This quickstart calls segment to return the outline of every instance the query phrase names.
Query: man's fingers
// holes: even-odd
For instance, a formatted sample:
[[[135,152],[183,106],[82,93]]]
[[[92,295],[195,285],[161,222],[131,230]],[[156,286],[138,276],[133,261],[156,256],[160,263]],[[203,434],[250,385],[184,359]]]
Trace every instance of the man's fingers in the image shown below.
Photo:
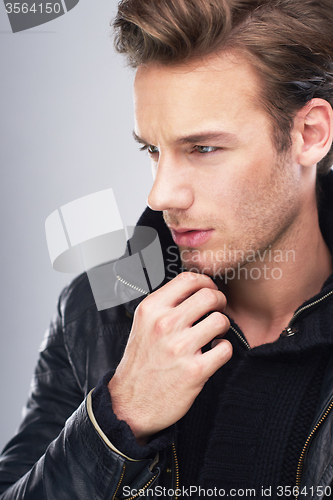
[[[200,349],[211,341],[219,335],[224,335],[228,331],[230,327],[230,323],[228,318],[220,312],[214,312],[207,317],[191,328],[191,338],[194,347],[194,351]]]
[[[152,304],[156,302],[160,303],[161,299],[166,307],[175,307],[189,297],[194,293],[202,288],[209,288],[217,290],[218,288],[211,278],[203,274],[188,272],[180,273],[180,274],[161,288],[154,292],[147,298]]]
[[[201,288],[185,300],[175,308],[175,313],[179,314],[180,317],[183,318],[184,326],[190,326],[206,314],[212,311],[216,311],[223,312],[226,306],[226,298],[223,293],[215,289],[209,288]]]
[[[228,340],[224,339],[217,339],[219,340],[213,348],[206,352],[202,354],[202,358],[205,364],[204,376],[208,379],[221,367],[231,358],[233,350],[231,344]]]

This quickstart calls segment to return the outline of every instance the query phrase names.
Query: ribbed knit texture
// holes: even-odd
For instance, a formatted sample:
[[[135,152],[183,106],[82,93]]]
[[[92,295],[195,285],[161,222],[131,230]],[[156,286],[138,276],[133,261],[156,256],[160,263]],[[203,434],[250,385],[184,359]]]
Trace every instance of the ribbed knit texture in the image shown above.
[[[209,380],[188,413],[178,424],[178,450],[181,481],[184,486],[199,485],[204,489],[223,488],[228,493],[232,488],[255,489],[259,499],[262,488],[272,487],[272,497],[276,498],[277,486],[295,486],[297,465],[304,444],[310,431],[332,342],[325,334],[313,334],[308,330],[299,333],[298,337],[281,338],[276,342],[247,351],[229,331],[228,338],[233,343],[234,353],[232,359]],[[315,345],[326,344],[319,347]]]

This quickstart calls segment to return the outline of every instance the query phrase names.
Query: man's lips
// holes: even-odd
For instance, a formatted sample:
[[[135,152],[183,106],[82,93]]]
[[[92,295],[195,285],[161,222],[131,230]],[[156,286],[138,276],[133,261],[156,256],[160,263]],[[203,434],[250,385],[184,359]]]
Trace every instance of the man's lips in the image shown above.
[[[201,246],[209,240],[213,232],[213,229],[198,229],[180,228],[174,229],[170,227],[173,239],[177,245],[182,246],[192,247],[192,248]]]

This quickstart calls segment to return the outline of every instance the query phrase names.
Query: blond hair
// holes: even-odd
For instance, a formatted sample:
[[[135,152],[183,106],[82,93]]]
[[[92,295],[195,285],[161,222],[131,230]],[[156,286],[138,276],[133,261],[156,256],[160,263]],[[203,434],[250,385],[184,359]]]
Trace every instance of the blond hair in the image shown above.
[[[272,130],[274,142],[278,152],[286,151],[291,143],[290,133],[296,112],[315,97],[325,99],[333,106],[333,0],[145,0],[122,0],[118,6],[118,12],[113,24],[115,32],[115,46],[117,51],[126,55],[130,65],[134,67],[152,62],[159,62],[166,65],[171,65],[202,57],[225,49],[238,49],[246,55],[258,73],[262,84],[260,101],[272,118]],[[318,165],[318,173],[327,173],[333,162],[333,147]]]

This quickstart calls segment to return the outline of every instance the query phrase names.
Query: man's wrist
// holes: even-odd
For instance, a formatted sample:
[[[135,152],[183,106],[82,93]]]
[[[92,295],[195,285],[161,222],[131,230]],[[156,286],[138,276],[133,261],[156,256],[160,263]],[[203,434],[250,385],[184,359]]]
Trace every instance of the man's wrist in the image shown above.
[[[114,372],[110,371],[100,380],[92,394],[92,411],[98,425],[111,443],[124,455],[139,460],[153,456],[159,451],[172,444],[174,437],[174,428],[171,427],[153,436],[146,436],[138,434],[138,439],[134,434],[129,424],[119,414],[119,416],[113,411],[112,401],[108,386]]]

